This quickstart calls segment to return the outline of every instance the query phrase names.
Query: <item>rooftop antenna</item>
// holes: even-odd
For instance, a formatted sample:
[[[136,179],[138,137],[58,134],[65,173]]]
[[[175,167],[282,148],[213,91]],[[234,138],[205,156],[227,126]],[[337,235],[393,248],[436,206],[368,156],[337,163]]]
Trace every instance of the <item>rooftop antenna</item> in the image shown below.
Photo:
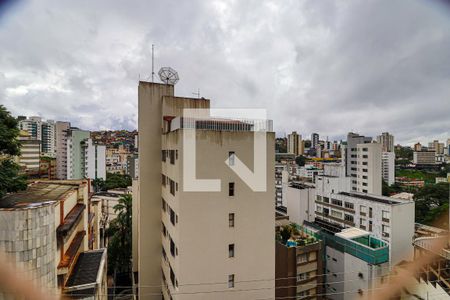
[[[197,92],[193,92],[192,94],[197,96],[197,98],[200,98],[200,90],[199,87]]]
[[[152,44],[152,84],[154,81],[154,73],[155,75],[154,70],[154,44]]]

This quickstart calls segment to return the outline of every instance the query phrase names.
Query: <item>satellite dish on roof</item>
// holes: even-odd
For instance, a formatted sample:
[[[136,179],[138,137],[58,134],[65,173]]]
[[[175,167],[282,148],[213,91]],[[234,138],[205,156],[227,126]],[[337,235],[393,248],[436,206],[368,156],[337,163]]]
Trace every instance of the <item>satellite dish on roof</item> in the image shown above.
[[[159,70],[158,74],[159,76],[161,81],[166,84],[174,85],[178,82],[179,78],[178,73],[173,69],[169,67],[163,67]]]

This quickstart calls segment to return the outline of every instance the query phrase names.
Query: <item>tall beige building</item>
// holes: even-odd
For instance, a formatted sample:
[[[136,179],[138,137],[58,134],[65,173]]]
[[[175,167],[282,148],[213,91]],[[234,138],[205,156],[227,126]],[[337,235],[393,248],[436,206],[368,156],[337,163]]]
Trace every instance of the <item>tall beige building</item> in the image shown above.
[[[140,299],[189,299],[241,299],[274,298],[275,294],[275,257],[273,205],[274,185],[274,149],[275,135],[268,125],[265,132],[267,157],[265,162],[267,169],[265,176],[266,191],[254,192],[230,167],[240,160],[252,171],[254,166],[254,124],[236,120],[218,119],[190,119],[182,116],[184,108],[209,109],[210,101],[206,99],[183,98],[174,96],[174,86],[145,82],[139,82],[139,157],[140,161],[139,182],[133,185],[135,197],[133,227],[133,269]],[[220,180],[219,191],[199,191],[189,185],[191,178],[184,174],[194,170],[197,179],[208,180]],[[184,168],[191,160],[183,157],[189,151],[184,134],[195,137],[196,157],[192,167]],[[206,184],[207,189],[213,184]],[[192,130],[194,124],[197,130]]]
[[[291,153],[297,155],[295,156],[302,155],[304,151],[304,144],[302,138],[302,136],[300,135],[295,131],[290,134],[288,134],[288,153]]]
[[[381,135],[377,136],[377,142],[381,144],[382,146],[382,151],[385,152],[393,152],[394,150],[394,136],[390,134],[388,133],[390,132],[383,132]]]

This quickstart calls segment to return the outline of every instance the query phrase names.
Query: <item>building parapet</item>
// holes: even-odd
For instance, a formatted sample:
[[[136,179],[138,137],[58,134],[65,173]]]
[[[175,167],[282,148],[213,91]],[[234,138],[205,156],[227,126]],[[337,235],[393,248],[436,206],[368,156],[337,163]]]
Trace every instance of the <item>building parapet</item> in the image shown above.
[[[191,129],[204,130],[227,131],[246,131],[273,132],[273,120],[243,119],[233,119],[211,118],[201,118],[181,117],[177,117],[171,120],[170,131],[174,131],[178,129]]]

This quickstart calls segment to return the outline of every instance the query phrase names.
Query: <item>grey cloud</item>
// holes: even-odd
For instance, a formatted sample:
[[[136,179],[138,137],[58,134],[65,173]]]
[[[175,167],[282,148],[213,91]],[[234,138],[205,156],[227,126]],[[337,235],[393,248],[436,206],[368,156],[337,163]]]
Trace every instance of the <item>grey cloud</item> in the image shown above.
[[[201,96],[212,99],[214,107],[266,107],[279,133],[296,130],[308,137],[312,131],[337,140],[351,130],[374,136],[383,130],[392,131],[400,142],[411,142],[449,136],[450,121],[447,116],[450,111],[450,56],[450,10],[443,10],[437,1],[404,0],[382,1],[255,1],[88,1],[66,2],[48,0],[36,2],[22,2],[7,14],[0,29],[1,50],[0,61],[0,101],[16,114],[37,114],[54,119],[70,120],[77,126],[89,129],[122,128],[135,129],[137,119],[137,80],[149,78],[151,71],[151,43],[156,44],[155,69],[168,65],[177,69],[181,79],[176,87],[178,95],[191,96],[200,88]]]

